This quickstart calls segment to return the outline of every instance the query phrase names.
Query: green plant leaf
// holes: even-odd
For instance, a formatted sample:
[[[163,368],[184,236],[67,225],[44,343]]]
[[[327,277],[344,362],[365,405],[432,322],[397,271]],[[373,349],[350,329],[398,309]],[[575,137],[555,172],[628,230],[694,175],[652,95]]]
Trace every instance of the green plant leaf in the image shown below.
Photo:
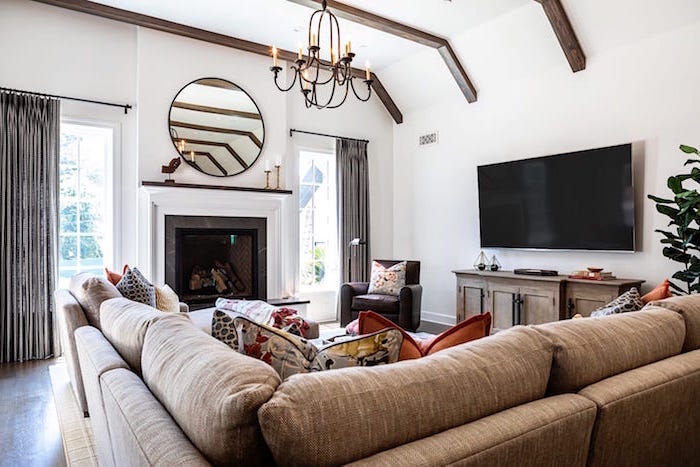
[[[680,145],[680,150],[685,153],[688,154],[700,154],[696,148],[690,146],[684,145]]]
[[[663,255],[672,260],[678,262],[685,264],[689,262],[691,255],[679,249],[672,247],[664,247],[662,251]]]
[[[674,203],[675,201],[673,200],[661,198],[650,194],[648,194],[647,197],[657,203],[667,204],[670,203]]]
[[[669,280],[669,284],[672,289],[677,292],[683,295],[687,295],[688,291],[681,288],[673,282]]]
[[[683,191],[682,185],[682,181],[680,180],[680,176],[673,176],[668,178],[667,183],[668,188],[672,190],[675,194],[679,193]]]
[[[680,211],[679,210],[672,207],[661,204],[657,204],[656,208],[658,212],[665,215],[669,217],[675,221]]]

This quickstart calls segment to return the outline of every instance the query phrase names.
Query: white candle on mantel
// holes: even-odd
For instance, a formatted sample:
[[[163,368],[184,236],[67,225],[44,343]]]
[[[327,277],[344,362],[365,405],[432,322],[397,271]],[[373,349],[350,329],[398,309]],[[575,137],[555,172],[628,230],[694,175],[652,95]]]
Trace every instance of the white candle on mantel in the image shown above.
[[[269,160],[265,160],[264,165],[264,171],[267,171],[265,172],[271,171],[271,165]]]
[[[281,158],[277,157],[279,158],[276,158],[274,166],[275,165],[276,167],[280,167],[281,165]]]

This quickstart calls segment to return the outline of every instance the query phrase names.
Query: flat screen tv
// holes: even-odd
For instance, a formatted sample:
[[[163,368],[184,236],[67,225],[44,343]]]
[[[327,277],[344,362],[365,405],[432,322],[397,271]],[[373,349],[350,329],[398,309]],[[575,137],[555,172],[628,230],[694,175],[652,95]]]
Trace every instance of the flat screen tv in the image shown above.
[[[631,144],[482,166],[478,167],[480,234],[482,247],[569,250],[634,251],[634,199]]]

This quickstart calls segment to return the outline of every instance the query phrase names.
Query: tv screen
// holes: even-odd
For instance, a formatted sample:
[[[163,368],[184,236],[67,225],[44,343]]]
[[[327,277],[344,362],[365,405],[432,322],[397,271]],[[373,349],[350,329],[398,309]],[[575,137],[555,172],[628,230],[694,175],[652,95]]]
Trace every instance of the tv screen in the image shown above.
[[[627,251],[634,251],[634,194],[633,190],[631,144],[612,147],[482,166],[478,167],[479,202],[481,246],[510,248]]]

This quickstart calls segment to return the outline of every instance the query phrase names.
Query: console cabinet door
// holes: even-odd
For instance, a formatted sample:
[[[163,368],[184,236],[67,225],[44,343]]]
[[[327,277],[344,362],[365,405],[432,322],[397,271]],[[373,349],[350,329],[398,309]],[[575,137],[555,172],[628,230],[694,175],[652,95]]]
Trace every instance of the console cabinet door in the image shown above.
[[[619,294],[619,289],[616,287],[608,287],[597,284],[568,283],[566,290],[566,303],[567,317],[571,317],[576,314],[580,314],[586,318],[595,310],[604,306],[616,298]]]
[[[554,286],[543,285],[536,287],[520,287],[520,303],[519,324],[525,325],[536,324],[541,324],[559,320],[559,289],[558,284]]]
[[[517,324],[517,304],[515,301],[519,292],[519,287],[498,281],[489,281],[488,288],[488,309],[492,314],[492,328],[499,329],[505,329]]]
[[[486,294],[486,284],[481,278],[465,277],[462,276],[457,278],[457,321],[458,323],[478,314],[484,313]]]

